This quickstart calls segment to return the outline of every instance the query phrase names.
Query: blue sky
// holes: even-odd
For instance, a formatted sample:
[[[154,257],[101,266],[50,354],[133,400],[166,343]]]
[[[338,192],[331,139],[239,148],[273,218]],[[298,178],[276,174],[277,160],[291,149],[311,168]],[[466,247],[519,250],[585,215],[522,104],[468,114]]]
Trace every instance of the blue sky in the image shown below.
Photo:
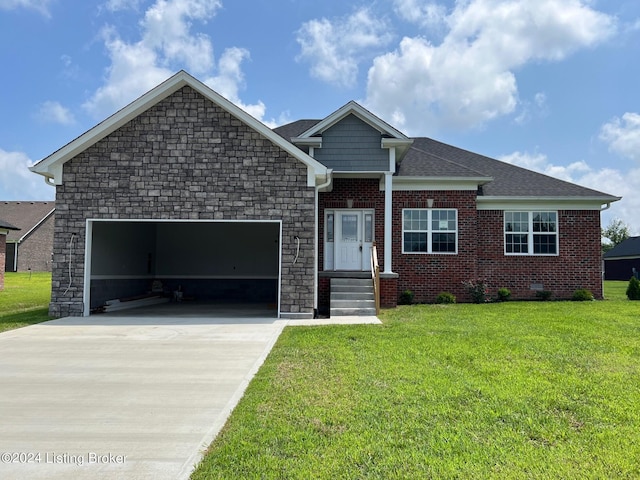
[[[382,0],[361,2],[294,0],[0,0],[0,200],[53,200],[55,190],[27,169],[182,68],[271,126],[303,118],[322,118],[354,99],[408,135],[426,136],[625,198],[603,213],[604,227],[615,217],[629,225],[633,234],[640,234],[640,3],[636,0]]]

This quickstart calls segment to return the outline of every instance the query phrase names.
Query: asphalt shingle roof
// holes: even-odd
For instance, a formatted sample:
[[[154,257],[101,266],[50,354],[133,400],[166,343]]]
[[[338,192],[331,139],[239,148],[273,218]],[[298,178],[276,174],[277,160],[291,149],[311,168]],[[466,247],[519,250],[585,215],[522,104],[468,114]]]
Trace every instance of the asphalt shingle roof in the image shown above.
[[[10,231],[7,237],[7,242],[16,241],[26,234],[49,214],[55,207],[55,201],[0,201],[0,218],[14,225],[20,229],[19,231]]]
[[[447,144],[425,137],[417,137],[401,161],[395,175],[411,177],[491,177],[492,181],[484,185],[480,194],[484,196],[509,197],[577,197],[581,198],[594,197],[617,200],[617,197],[555,178]],[[300,120],[274,129],[274,131],[289,141],[317,124],[321,120]]]
[[[8,222],[4,221],[5,220],[0,219],[0,228],[4,229],[13,230],[18,230],[18,227],[16,227]]]
[[[640,235],[635,237],[630,237],[613,248],[604,254],[604,258],[636,256],[640,256]]]

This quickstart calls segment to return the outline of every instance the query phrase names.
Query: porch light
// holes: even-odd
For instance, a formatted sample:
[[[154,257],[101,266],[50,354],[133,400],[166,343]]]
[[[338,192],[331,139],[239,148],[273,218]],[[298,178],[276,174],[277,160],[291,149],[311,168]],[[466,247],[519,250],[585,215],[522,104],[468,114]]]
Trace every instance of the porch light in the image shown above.
[[[353,199],[347,199],[347,206],[349,209],[353,208]]]
[[[432,208],[433,207],[434,199],[427,199],[427,202],[428,208]]]

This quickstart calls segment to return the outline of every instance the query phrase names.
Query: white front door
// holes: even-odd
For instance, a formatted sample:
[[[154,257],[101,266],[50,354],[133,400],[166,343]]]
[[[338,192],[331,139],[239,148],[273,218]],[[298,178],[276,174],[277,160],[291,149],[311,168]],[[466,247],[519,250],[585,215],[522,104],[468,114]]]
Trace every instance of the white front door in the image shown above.
[[[363,246],[362,229],[362,212],[358,211],[346,211],[344,212],[337,212],[336,219],[336,270],[352,270],[350,271],[362,270]]]

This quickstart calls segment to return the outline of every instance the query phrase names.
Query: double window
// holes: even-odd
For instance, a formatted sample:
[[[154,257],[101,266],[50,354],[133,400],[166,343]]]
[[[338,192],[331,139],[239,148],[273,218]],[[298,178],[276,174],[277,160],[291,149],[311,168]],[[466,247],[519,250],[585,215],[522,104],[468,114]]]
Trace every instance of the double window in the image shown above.
[[[505,211],[504,216],[505,250],[505,254],[510,255],[558,255],[558,225],[557,212],[543,211],[521,212],[522,211],[514,212]]]
[[[442,253],[453,254],[457,253],[457,210],[453,209],[403,209],[403,253]]]

